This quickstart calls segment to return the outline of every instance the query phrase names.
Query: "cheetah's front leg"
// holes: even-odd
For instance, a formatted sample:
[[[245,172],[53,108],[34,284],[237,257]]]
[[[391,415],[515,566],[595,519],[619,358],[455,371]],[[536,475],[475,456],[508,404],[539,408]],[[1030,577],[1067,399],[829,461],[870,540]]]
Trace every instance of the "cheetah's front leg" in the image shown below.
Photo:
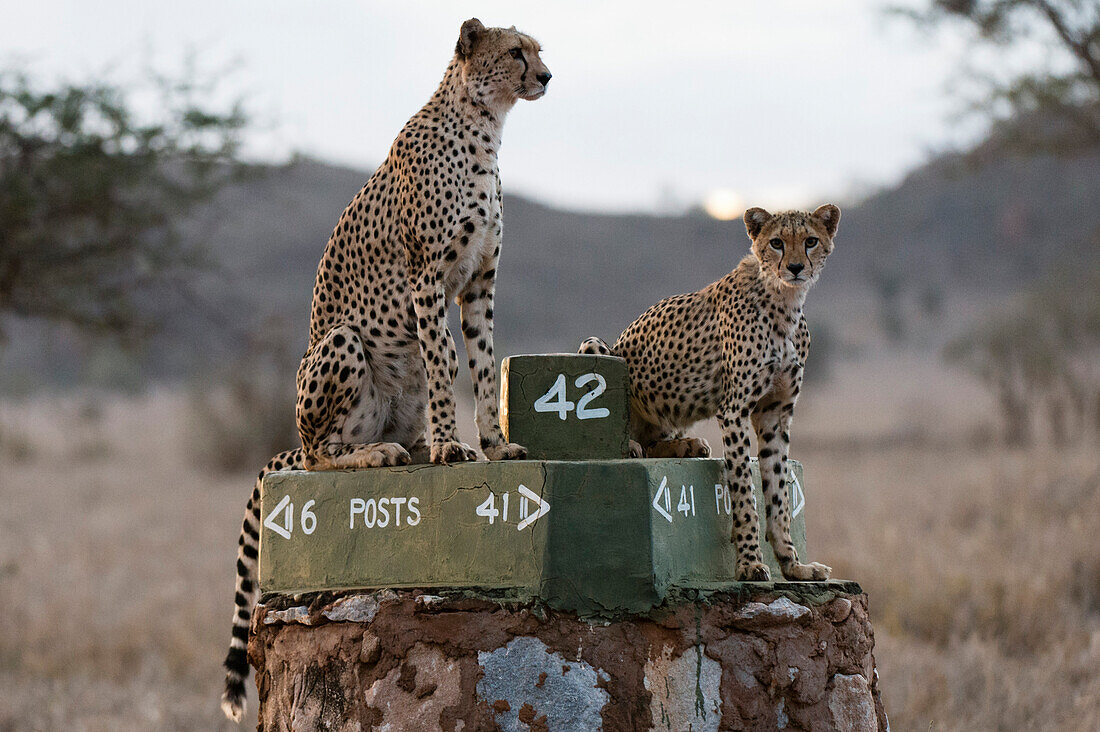
[[[452,342],[450,338],[446,318],[446,300],[442,283],[433,277],[423,276],[414,282],[414,307],[418,323],[418,336],[427,374],[429,405],[429,432],[431,437],[430,458],[433,463],[442,464],[476,460],[476,452],[467,444],[457,441],[453,389],[453,370],[451,362]]]
[[[801,563],[790,535],[791,510],[787,488],[789,440],[789,429],[802,377],[802,367],[793,366],[790,375],[791,385],[789,389],[765,396],[758,403],[752,414],[752,422],[758,438],[759,451],[758,455],[764,501],[766,508],[767,539],[772,546],[785,578],[803,581],[829,579],[831,568],[817,562]]]
[[[750,437],[746,410],[727,409],[717,416],[723,436],[726,482],[734,504],[732,533],[731,540],[735,543],[738,554],[736,576],[739,581],[769,581],[770,573],[763,561],[759,539],[759,522],[755,504],[749,462]]]
[[[460,305],[462,328],[476,402],[476,419],[482,451],[489,460],[524,459],[528,451],[520,445],[506,442],[499,425],[497,373],[493,348],[493,303],[496,266],[499,255],[499,244],[482,264],[458,298]]]

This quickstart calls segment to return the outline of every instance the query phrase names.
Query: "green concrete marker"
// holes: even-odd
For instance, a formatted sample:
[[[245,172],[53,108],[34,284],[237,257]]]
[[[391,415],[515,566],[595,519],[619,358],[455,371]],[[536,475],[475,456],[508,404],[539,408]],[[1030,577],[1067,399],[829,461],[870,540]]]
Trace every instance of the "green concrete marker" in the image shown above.
[[[520,355],[507,358],[502,362],[501,425],[508,440],[524,445],[530,458],[540,460],[607,460],[627,457],[629,436],[629,391],[625,361],[616,357],[572,354],[550,354],[546,355]]]
[[[467,587],[507,591],[520,598],[540,597],[552,606],[588,615],[647,611],[676,589],[715,589],[733,584],[735,552],[729,541],[732,506],[723,484],[721,461],[708,459],[649,459],[645,460],[480,462],[448,466],[411,466],[339,472],[277,472],[264,478],[261,500],[260,586],[263,591],[291,593],[324,590],[395,587]],[[792,461],[791,500],[796,513],[792,526],[796,547],[806,553],[801,464]],[[780,576],[768,546],[763,550],[776,578]]]
[[[509,440],[525,445],[532,460],[440,466],[423,465],[338,472],[280,472],[265,476],[261,499],[260,586],[263,591],[291,593],[325,590],[387,588],[471,588],[499,591],[523,599],[541,598],[553,607],[592,616],[646,612],[677,590],[729,588],[734,582],[736,552],[730,541],[733,502],[724,485],[721,461],[710,459],[627,459],[629,435],[629,391],[625,361],[614,357],[570,354],[512,356],[502,363],[502,426]],[[801,465],[791,461],[792,537],[801,554],[806,554]],[[769,545],[761,547],[776,579],[780,574]],[[752,469],[758,506],[764,506],[755,460]]]

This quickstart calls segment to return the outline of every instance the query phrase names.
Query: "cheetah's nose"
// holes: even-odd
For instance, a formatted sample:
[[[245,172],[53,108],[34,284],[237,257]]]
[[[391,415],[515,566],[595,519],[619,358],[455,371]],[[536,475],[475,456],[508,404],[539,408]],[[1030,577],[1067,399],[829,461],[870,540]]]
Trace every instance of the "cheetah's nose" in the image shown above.
[[[800,263],[788,263],[787,268],[794,276],[798,276],[803,269],[804,269],[804,265]]]
[[[541,72],[536,75],[536,79],[544,86],[546,86],[552,77],[552,74],[548,72]]]

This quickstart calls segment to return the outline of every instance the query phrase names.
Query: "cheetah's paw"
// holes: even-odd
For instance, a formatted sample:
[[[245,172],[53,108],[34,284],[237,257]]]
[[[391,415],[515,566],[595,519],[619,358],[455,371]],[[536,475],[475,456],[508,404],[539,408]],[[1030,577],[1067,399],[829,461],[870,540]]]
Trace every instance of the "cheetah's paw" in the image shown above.
[[[690,457],[705,458],[711,456],[711,449],[708,442],[704,439],[700,438],[690,438],[686,440],[687,444],[687,453],[684,457]]]
[[[786,579],[797,581],[823,581],[829,579],[832,571],[831,567],[816,562],[804,563],[795,562],[783,568],[783,574]]]
[[[467,444],[456,441],[434,442],[431,447],[431,462],[437,464],[448,464],[472,461],[477,459],[476,451]]]
[[[640,444],[634,440],[629,440],[628,451],[628,457],[635,459],[640,459],[644,457],[644,451]]]
[[[736,575],[738,581],[758,581],[765,582],[770,580],[770,572],[768,567],[761,562],[755,561],[749,561],[745,562],[739,562],[737,566]]]
[[[655,443],[646,451],[647,457],[656,458],[685,458],[708,457],[711,453],[709,444],[706,440],[699,438],[679,438]]]
[[[483,449],[486,458],[491,461],[506,460],[521,460],[527,457],[527,449],[519,444],[513,443],[501,443],[503,444],[489,446]]]
[[[355,467],[365,468],[404,465],[410,462],[409,453],[398,443],[372,443],[357,447],[351,457]]]

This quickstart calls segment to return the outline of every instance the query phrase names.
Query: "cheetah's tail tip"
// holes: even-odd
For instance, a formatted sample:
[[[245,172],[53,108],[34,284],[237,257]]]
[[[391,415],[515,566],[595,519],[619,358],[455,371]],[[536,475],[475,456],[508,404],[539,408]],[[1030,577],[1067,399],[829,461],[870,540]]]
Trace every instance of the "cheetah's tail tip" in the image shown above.
[[[245,686],[243,681],[232,683],[227,681],[226,689],[222,696],[221,705],[221,709],[227,718],[234,722],[239,723],[245,713],[247,704],[246,703]]]
[[[583,341],[578,351],[579,354],[600,355],[612,355],[611,347],[603,340],[597,337],[591,337]]]
[[[243,652],[239,649],[232,649],[226,662],[227,672],[225,682],[225,688],[221,700],[221,709],[228,719],[239,723],[245,713],[247,705],[246,683],[247,666],[242,670],[239,665],[243,658]]]

